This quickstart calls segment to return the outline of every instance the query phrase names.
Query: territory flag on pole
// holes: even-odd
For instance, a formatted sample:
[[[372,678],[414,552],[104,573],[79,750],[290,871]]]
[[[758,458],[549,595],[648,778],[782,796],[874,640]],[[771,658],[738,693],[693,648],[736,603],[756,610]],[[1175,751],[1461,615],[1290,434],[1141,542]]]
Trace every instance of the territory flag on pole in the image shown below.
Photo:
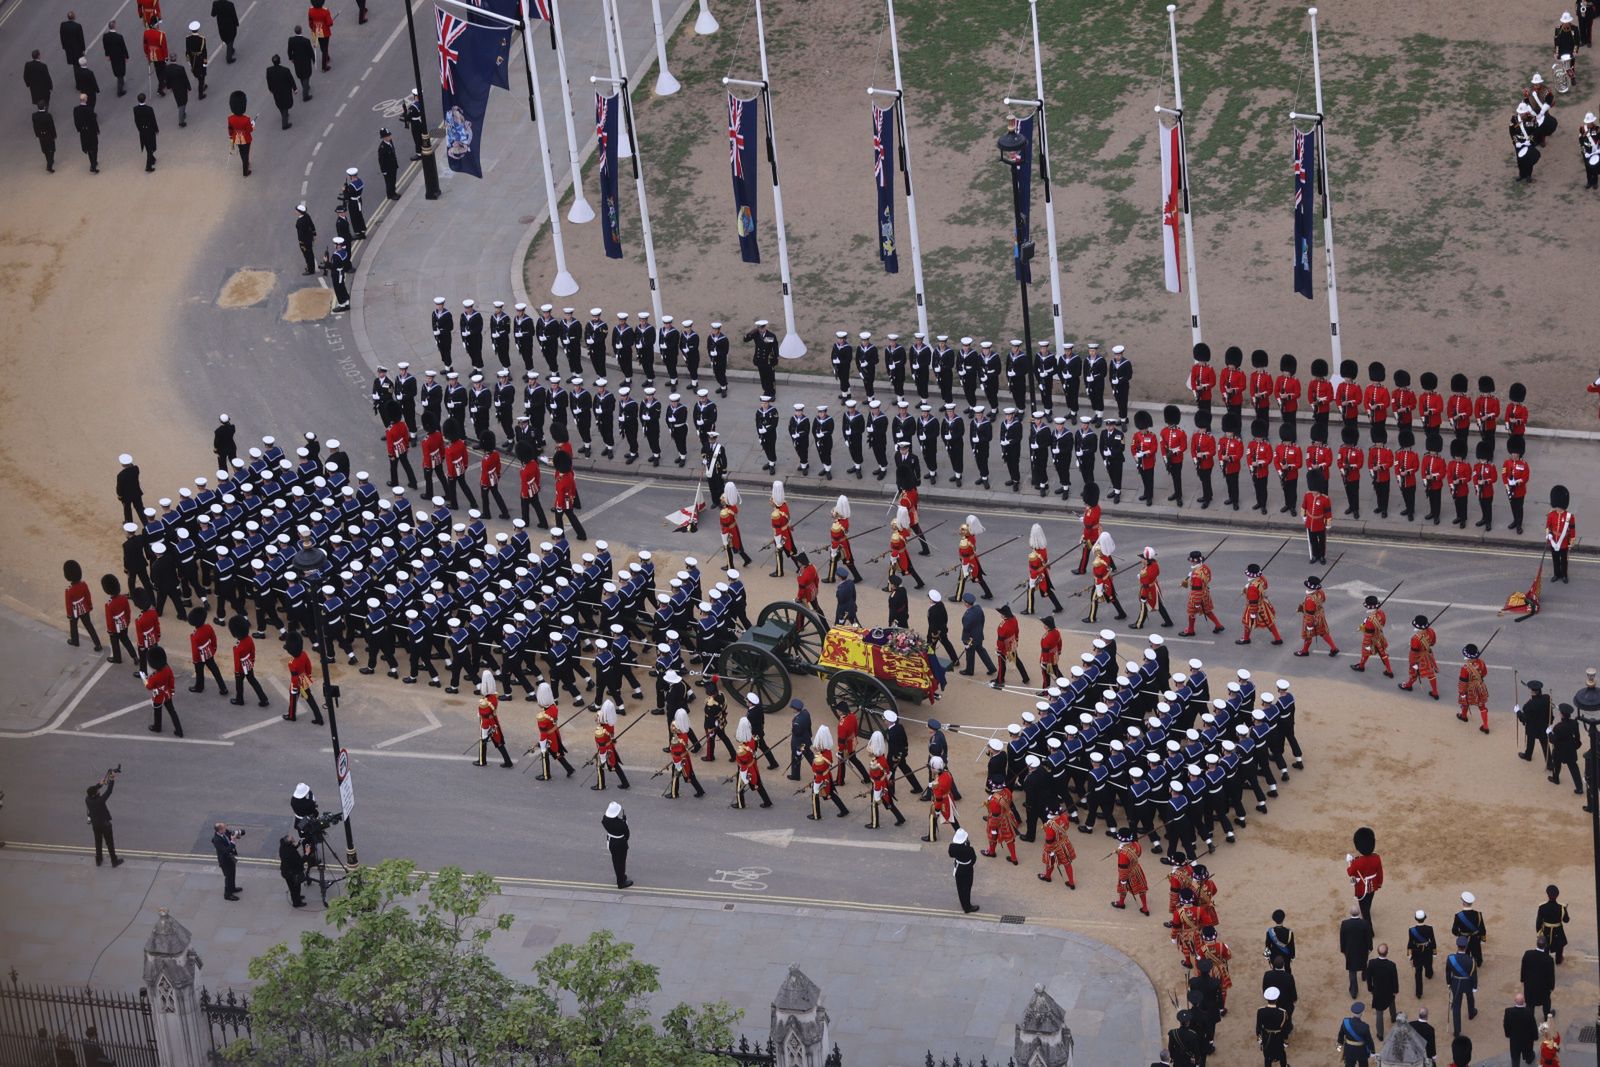
[[[489,93],[494,81],[501,34],[475,26],[460,17],[436,7],[437,44],[441,90],[441,109],[445,123],[445,157],[450,170],[482,178],[480,155],[484,116]]]
[[[1310,300],[1313,296],[1312,262],[1314,197],[1316,188],[1317,130],[1294,131],[1294,291]]]
[[[1158,118],[1158,138],[1160,146],[1162,192],[1162,235],[1164,274],[1164,286],[1167,292],[1177,293],[1182,291],[1182,274],[1180,270],[1180,261],[1182,254],[1182,216],[1186,191],[1183,187],[1183,151],[1181,122],[1175,122],[1171,127],[1162,127]]]
[[[618,93],[606,96],[596,93],[596,130],[600,176],[599,183],[602,202],[601,212],[603,244],[607,258],[622,259],[618,194],[618,111],[624,105]]]
[[[736,229],[742,260],[747,263],[761,262],[756,229],[757,219],[756,181],[757,175],[756,137],[757,99],[742,100],[729,93],[727,97],[728,113],[727,133],[730,147],[730,167],[736,214]]]
[[[1021,197],[1021,220],[1016,237],[1016,245],[1014,249],[1015,273],[1018,280],[1031,282],[1031,268],[1028,261],[1022,256],[1022,245],[1028,242],[1031,226],[1031,186],[1036,116],[1015,120],[1015,130],[1025,143],[1021,152],[1022,160],[1018,169]]]
[[[895,234],[895,176],[897,161],[895,150],[895,133],[896,115],[893,104],[887,109],[873,105],[872,118],[878,255],[886,273],[898,274],[898,258]]]
[[[474,28],[493,34],[495,39],[494,84],[498,88],[509,89],[509,76],[508,72],[513,33],[513,27],[497,21],[492,24],[474,23]],[[522,18],[521,0],[465,0],[470,4],[500,16],[520,22]]]

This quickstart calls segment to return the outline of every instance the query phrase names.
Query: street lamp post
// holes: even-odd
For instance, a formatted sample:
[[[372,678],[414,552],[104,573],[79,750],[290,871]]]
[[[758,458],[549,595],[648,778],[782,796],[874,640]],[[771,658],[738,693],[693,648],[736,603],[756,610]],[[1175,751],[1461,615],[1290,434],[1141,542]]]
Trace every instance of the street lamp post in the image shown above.
[[[1001,161],[1010,171],[1013,199],[1014,229],[1014,265],[1020,290],[1025,352],[1032,353],[1033,347],[1028,291],[1030,272],[1029,264],[1034,250],[1033,242],[1026,239],[1024,219],[1023,181],[1027,160],[1026,156],[1027,140],[1013,128],[1006,131],[996,142]]]
[[[1591,816],[1596,902],[1597,929],[1600,929],[1600,784],[1596,770],[1600,765],[1600,687],[1597,687],[1595,672],[1591,669],[1588,673],[1588,683],[1572,697],[1579,720],[1587,728],[1589,740],[1589,758],[1584,769],[1587,789],[1587,810]],[[1600,1006],[1597,1006],[1596,1022],[1597,1026],[1597,1048],[1600,1048]]]
[[[328,558],[325,552],[308,541],[297,550],[292,559],[293,564],[306,581],[308,608],[315,632],[321,675],[323,702],[327,714],[333,755],[337,771],[341,749],[336,708],[340,693],[338,688],[331,683],[329,645],[321,596],[334,594],[332,586],[318,586],[327,569]],[[352,820],[347,817],[343,821],[346,844],[346,864],[356,866],[358,858],[353,838]]]
[[[441,190],[436,157],[433,147],[422,90],[423,86],[412,3],[406,0],[404,4],[415,85],[417,89],[419,115],[422,126],[421,148],[420,152],[426,200],[434,200],[440,198]],[[324,663],[324,675],[326,678],[326,663]]]

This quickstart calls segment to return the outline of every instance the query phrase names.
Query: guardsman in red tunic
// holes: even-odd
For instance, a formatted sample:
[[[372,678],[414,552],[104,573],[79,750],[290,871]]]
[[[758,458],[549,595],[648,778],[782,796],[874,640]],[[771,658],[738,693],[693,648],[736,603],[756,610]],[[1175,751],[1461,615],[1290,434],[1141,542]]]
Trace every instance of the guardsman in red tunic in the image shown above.
[[[1221,942],[1214,926],[1204,926],[1201,931],[1201,937],[1198,947],[1198,953],[1201,960],[1210,962],[1210,975],[1220,983],[1220,996],[1223,1014],[1226,1014],[1226,997],[1232,985],[1229,963],[1233,955],[1226,943]]]
[[[1438,376],[1432,372],[1423,372],[1418,380],[1422,390],[1417,396],[1417,410],[1420,423],[1425,432],[1437,431],[1442,428],[1445,403],[1438,390]]]
[[[1303,657],[1308,655],[1312,643],[1318,636],[1328,644],[1330,657],[1338,655],[1339,651],[1331,636],[1325,614],[1325,594],[1321,587],[1320,579],[1312,575],[1305,580],[1306,594],[1299,607],[1301,615],[1301,638],[1304,645],[1293,654]]]
[[[1458,701],[1460,708],[1457,718],[1461,721],[1468,721],[1468,710],[1474,706],[1479,708],[1481,717],[1480,732],[1489,734],[1488,713],[1487,665],[1483,662],[1479,648],[1474,644],[1468,644],[1461,650],[1464,661],[1460,669],[1458,681]]]
[[[1085,506],[1080,518],[1082,529],[1080,540],[1081,551],[1079,564],[1073,573],[1080,576],[1087,573],[1093,549],[1098,541],[1101,530],[1102,510],[1099,504],[1099,488],[1096,482],[1088,482],[1083,488],[1081,494]]]
[[[915,582],[916,589],[924,588],[924,583],[912,564],[909,549],[909,538],[911,523],[906,508],[902,505],[897,510],[896,516],[891,523],[891,531],[887,553],[889,557],[888,574],[910,575]],[[887,578],[883,590],[888,592]]]
[[[1188,449],[1188,437],[1180,425],[1181,413],[1176,405],[1167,405],[1163,410],[1164,427],[1160,433],[1161,450],[1173,488],[1167,499],[1181,507],[1183,503],[1182,474],[1185,455]]]
[[[1029,538],[1030,549],[1027,559],[1028,574],[1026,585],[1024,614],[1033,614],[1037,595],[1047,597],[1056,611],[1062,611],[1062,606],[1053,589],[1047,540],[1041,524],[1034,523],[1031,528]]]
[[[1245,602],[1242,619],[1243,636],[1234,643],[1242,645],[1251,643],[1250,633],[1256,628],[1266,628],[1272,635],[1272,645],[1281,645],[1283,641],[1275,622],[1275,611],[1268,596],[1268,580],[1259,564],[1251,563],[1246,568],[1247,581],[1242,592]]]
[[[439,476],[441,487],[448,485],[444,461],[445,443],[443,433],[438,429],[435,417],[430,414],[426,424],[433,426],[429,430],[426,425],[420,448],[424,482],[423,495],[430,501],[434,495],[434,477]]]
[[[1353,426],[1359,416],[1364,394],[1362,387],[1356,379],[1358,372],[1358,364],[1353,360],[1343,360],[1340,364],[1339,371],[1341,380],[1335,388],[1335,403],[1339,410],[1343,424],[1348,427]]]
[[[1568,557],[1570,549],[1577,539],[1577,527],[1575,515],[1569,510],[1570,492],[1566,486],[1558,484],[1551,487],[1550,496],[1551,510],[1547,513],[1545,539],[1551,551],[1553,580],[1568,584]]]
[[[982,854],[991,858],[997,856],[997,847],[1003,844],[1008,850],[1008,861],[1014,865],[1018,864],[1016,853],[1016,822],[1012,814],[1009,800],[1001,795],[1001,791],[994,791],[987,799],[985,821],[989,846]]]
[[[68,586],[64,594],[64,603],[69,626],[69,645],[76,647],[80,642],[78,631],[80,622],[91,638],[94,652],[101,652],[103,647],[92,620],[93,602],[89,588],[83,577],[81,565],[75,560],[67,560],[63,565],[63,573]]]
[[[1326,494],[1312,490],[1304,495],[1302,502],[1303,523],[1307,533],[1308,555],[1310,563],[1326,563],[1327,530],[1331,525],[1332,501]]]
[[[147,649],[146,660],[149,671],[145,686],[151,697],[154,719],[148,730],[159,734],[162,730],[162,711],[166,711],[172,722],[174,736],[181,738],[184,734],[173,703],[173,696],[176,687],[175,676],[168,662],[165,651],[158,644]]]
[[[195,670],[195,681],[188,691],[198,693],[204,692],[204,672],[209,669],[217,684],[219,695],[228,696],[229,692],[215,659],[218,647],[216,632],[207,620],[208,614],[205,606],[197,606],[191,609],[187,618],[192,628],[190,638],[192,662]]]
[[[1197,617],[1203,616],[1213,624],[1214,633],[1221,633],[1225,628],[1216,616],[1210,592],[1212,574],[1202,551],[1194,550],[1189,553],[1190,566],[1185,578],[1187,627],[1179,636],[1195,636],[1194,624]]]
[[[134,625],[135,635],[134,643],[138,654],[139,676],[144,677],[148,672],[148,653],[150,648],[159,645],[161,638],[160,618],[153,606],[149,591],[145,589],[133,590],[132,597],[133,603],[140,611]]]
[[[1062,648],[1062,638],[1053,616],[1045,616],[1041,620],[1044,630],[1040,640],[1039,660],[1041,683],[1041,692],[1057,677],[1061,674],[1059,659]]]
[[[1239,421],[1248,380],[1242,368],[1243,352],[1239,346],[1229,346],[1224,352],[1224,365],[1218,376],[1218,391],[1225,410],[1224,420]]]
[[[596,714],[597,720],[594,733],[596,752],[592,760],[597,770],[597,783],[589,788],[595,791],[606,789],[606,776],[608,771],[615,774],[618,780],[618,789],[628,789],[629,785],[616,745],[616,710],[614,702],[607,699]]]
[[[499,518],[503,521],[509,521],[510,517],[501,493],[498,487],[502,476],[502,461],[499,453],[495,447],[495,437],[492,431],[485,431],[482,441],[482,446],[485,450],[480,463],[480,493],[485,510],[487,510],[491,495],[499,508]]]
[[[1126,897],[1131,894],[1137,897],[1140,903],[1140,913],[1146,915],[1150,914],[1147,900],[1148,882],[1139,860],[1142,850],[1130,827],[1122,827],[1117,832],[1119,843],[1116,850],[1117,870],[1117,880],[1116,885],[1117,899],[1111,902],[1111,906],[1118,909],[1126,909]]]
[[[1065,886],[1074,891],[1076,887],[1072,865],[1077,855],[1070,838],[1072,823],[1064,808],[1055,805],[1043,829],[1043,872],[1036,875],[1040,880],[1050,882],[1057,865],[1061,868]]]
[[[539,738],[537,743],[543,770],[538,780],[549,781],[552,776],[551,760],[561,763],[569,778],[575,771],[566,757],[567,753],[559,728],[559,711],[552,688],[548,682],[541,682],[536,693],[539,710],[536,717]]]
[[[1380,517],[1388,517],[1389,501],[1395,458],[1393,450],[1388,447],[1385,432],[1382,427],[1374,425],[1371,431],[1372,444],[1367,451],[1367,467],[1369,478],[1373,486],[1376,499],[1375,513]]]
[[[1450,394],[1445,403],[1445,420],[1458,439],[1464,442],[1471,428],[1473,412],[1473,400],[1467,393],[1468,379],[1465,374],[1457,373],[1452,375],[1450,383]]]
[[[1210,366],[1211,354],[1209,346],[1203,342],[1195,344],[1193,351],[1194,360],[1187,379],[1187,386],[1200,410],[1209,412],[1217,382],[1216,371]]]
[[[1328,378],[1330,368],[1326,359],[1316,358],[1311,363],[1311,377],[1306,390],[1307,404],[1311,411],[1314,424],[1326,426],[1334,403],[1335,390]]]
[[[1509,387],[1509,397],[1503,412],[1504,421],[1508,434],[1515,436],[1525,436],[1531,413],[1525,403],[1526,395],[1526,385],[1517,381]]]
[[[290,658],[287,665],[290,675],[290,696],[288,709],[283,718],[289,721],[296,721],[296,714],[299,704],[302,700],[312,711],[314,724],[321,725],[323,721],[319,708],[312,693],[312,662],[306,650],[303,637],[297,631],[290,631],[283,636],[283,646]]]
[[[107,597],[103,610],[107,633],[106,640],[111,648],[110,664],[119,664],[123,662],[121,652],[126,649],[130,660],[137,662],[138,658],[128,635],[132,620],[132,610],[129,598],[122,592],[120,580],[113,574],[102,575],[101,586]]]
[[[904,823],[905,819],[895,804],[893,784],[893,771],[888,758],[887,742],[882,733],[875,731],[869,739],[868,746],[870,757],[868,792],[870,799],[870,820],[866,827],[870,829],[879,829],[879,808],[886,808],[894,815],[897,826]]]
[[[1302,387],[1297,375],[1297,359],[1291,354],[1284,354],[1280,359],[1279,373],[1274,381],[1274,392],[1280,413],[1284,421],[1292,423],[1296,420],[1302,393]]]
[[[161,19],[161,9],[159,0],[137,0],[137,11],[140,23],[148,26],[152,20]]]
[[[484,670],[480,684],[480,698],[478,702],[478,712],[480,719],[480,729],[479,750],[475,766],[486,766],[488,749],[492,744],[502,756],[502,767],[508,768],[513,766],[505,741],[504,734],[497,714],[499,699],[497,683],[491,671]]]
[[[686,781],[694,788],[696,797],[702,797],[705,792],[694,773],[692,760],[690,739],[692,731],[688,710],[679,708],[675,713],[669,745],[669,758],[671,770],[670,783],[666,796],[670,799],[678,799],[682,783]]]
[[[312,0],[306,16],[309,31],[319,47],[321,58],[321,71],[326,72],[331,69],[331,58],[329,52],[331,36],[334,20],[333,14],[325,8],[325,0]]]
[[[1337,454],[1337,465],[1343,484],[1347,505],[1343,514],[1360,518],[1360,499],[1361,477],[1366,455],[1359,446],[1359,432],[1354,425],[1346,425],[1343,430],[1342,445]]]
[[[830,585],[835,582],[841,564],[845,567],[856,581],[861,581],[861,576],[855,565],[849,534],[851,514],[851,507],[847,496],[840,494],[833,508],[829,534],[829,566],[826,580]]]
[[[1147,545],[1141,552],[1142,565],[1138,577],[1139,614],[1135,622],[1129,625],[1131,629],[1142,629],[1153,610],[1160,614],[1163,626],[1170,628],[1173,624],[1162,599],[1159,580],[1160,568],[1156,549]]]
[[[148,22],[142,36],[143,52],[151,66],[158,93],[161,97],[166,95],[166,83],[165,68],[169,52],[167,35],[160,27],[160,18],[156,17]]]
[[[235,642],[232,653],[233,657],[235,693],[230,703],[237,706],[243,706],[244,683],[248,681],[258,700],[259,706],[266,707],[270,703],[254,672],[256,653],[254,640],[251,636],[247,619],[241,615],[235,615],[228,620],[228,629]]]
[[[587,540],[587,536],[576,511],[581,505],[570,451],[558,449],[552,458],[552,463],[556,471],[552,512],[557,522],[577,535],[580,540]]]
[[[1233,510],[1239,510],[1239,477],[1245,457],[1246,450],[1244,441],[1231,428],[1224,431],[1218,442],[1218,458],[1221,465],[1227,493],[1226,504]]]
[[[896,498],[896,507],[904,507],[909,517],[909,525],[905,528],[917,537],[920,543],[919,554],[925,556],[931,555],[931,550],[920,526],[919,503],[919,491],[915,488],[908,488],[899,492]],[[902,447],[906,447],[907,443],[902,441]]]
[[[1510,531],[1519,534],[1523,533],[1524,508],[1530,469],[1524,458],[1525,450],[1525,439],[1520,436],[1511,436],[1507,442],[1508,457],[1501,467],[1501,480],[1504,485],[1511,514]]]
[[[808,553],[800,552],[795,559],[798,567],[796,601],[821,612],[817,599],[819,580],[817,569],[810,561]]]
[[[1479,391],[1473,401],[1473,422],[1478,428],[1484,441],[1490,444],[1491,456],[1493,451],[1493,441],[1500,419],[1501,407],[1493,377],[1486,375],[1480,375],[1477,381]]]
[[[865,767],[856,753],[859,739],[859,721],[856,711],[841,703],[833,708],[839,716],[838,735],[838,755],[835,761],[837,770],[835,785],[841,787],[846,783],[847,773],[847,765],[853,765],[861,776],[864,784],[868,782],[869,778]]]
[[[1198,503],[1202,509],[1208,508],[1213,498],[1213,476],[1218,450],[1217,438],[1210,432],[1211,420],[1209,413],[1197,413],[1195,421],[1196,428],[1190,439],[1193,461],[1201,490]]]
[[[1284,501],[1279,513],[1295,514],[1298,501],[1298,489],[1300,474],[1303,464],[1303,454],[1295,439],[1295,427],[1283,424],[1280,428],[1280,441],[1274,452],[1274,466],[1279,476]]]
[[[817,729],[811,766],[813,774],[811,786],[811,812],[806,818],[816,821],[821,820],[821,805],[824,800],[829,800],[835,805],[837,818],[849,816],[849,811],[838,794],[833,783],[832,739],[825,725]],[[828,747],[822,747],[824,741]]]
[[[983,574],[982,564],[976,538],[984,529],[975,516],[969,515],[967,522],[961,524],[958,548],[956,600],[962,599],[968,582],[975,582],[982,590],[982,598],[988,600],[994,598]]]
[[[411,432],[402,416],[400,405],[391,401],[385,414],[391,417],[385,432],[386,453],[389,461],[389,478],[388,485],[392,488],[399,484],[398,477],[401,468],[406,472],[408,489],[417,489],[416,477],[409,458],[409,451],[412,444]]]
[[[741,717],[734,733],[736,742],[734,783],[736,788],[735,799],[730,806],[736,809],[745,808],[745,793],[747,789],[755,791],[761,798],[761,808],[771,807],[772,803],[762,783],[757,755],[757,746],[749,720]]]
[[[531,441],[526,441],[518,445],[518,458],[521,464],[519,471],[519,493],[521,516],[524,524],[528,524],[530,508],[533,512],[539,529],[548,529],[549,523],[540,499],[540,492],[542,485],[542,467],[536,451]]]
[[[1158,438],[1151,429],[1153,421],[1148,411],[1136,411],[1134,415],[1135,430],[1130,443],[1130,453],[1141,481],[1142,491],[1139,500],[1149,506],[1153,506],[1154,486],[1154,473],[1159,445]]]
[[[1394,453],[1394,478],[1398,485],[1402,500],[1402,516],[1412,522],[1415,517],[1416,493],[1421,465],[1421,458],[1413,446],[1414,437],[1410,430],[1402,428],[1397,442],[1399,446]]]
[[[996,630],[995,647],[998,670],[996,677],[989,685],[996,690],[1004,688],[1008,662],[1014,664],[1021,682],[1025,686],[1030,684],[1029,677],[1018,653],[1019,635],[1019,623],[1008,605],[1001,605],[998,611],[1002,619]]]
[[[1429,619],[1424,615],[1416,615],[1412,621],[1414,631],[1409,644],[1408,669],[1408,681],[1399,685],[1400,689],[1410,691],[1419,679],[1428,680],[1431,698],[1438,700],[1437,665],[1433,648],[1437,639],[1435,632],[1429,624]]]
[[[1250,473],[1255,501],[1253,509],[1263,514],[1267,513],[1267,501],[1268,479],[1274,460],[1274,449],[1267,439],[1267,423],[1263,420],[1257,420],[1252,423],[1250,440],[1246,449],[1246,462]]]
[[[774,550],[774,571],[769,572],[769,577],[782,577],[784,573],[784,559],[795,555],[795,543],[790,523],[790,513],[782,481],[774,481],[771,496],[772,509],[770,517]]]
[[[1381,427],[1386,425],[1391,405],[1391,392],[1384,383],[1387,375],[1385,366],[1380,362],[1370,362],[1368,371],[1370,381],[1363,393],[1363,409],[1372,427]]]
[[[1265,349],[1256,349],[1251,354],[1252,370],[1249,377],[1248,393],[1256,418],[1269,418],[1272,399],[1274,395],[1275,379],[1269,368],[1270,358]]]
[[[452,508],[457,507],[458,492],[463,493],[472,508],[477,508],[478,503],[465,479],[470,466],[470,460],[467,443],[459,428],[452,428],[444,454],[447,501]]]
[[[1310,442],[1306,449],[1305,473],[1308,490],[1324,493],[1328,492],[1330,484],[1329,477],[1336,455],[1327,443],[1326,427],[1313,426]]]
[[[751,558],[743,548],[742,537],[738,524],[739,494],[735,485],[731,482],[726,485],[723,493],[719,515],[719,523],[722,541],[727,557],[727,569],[733,569],[735,552],[739,555],[745,566],[750,566]]]
[[[1093,583],[1090,595],[1089,614],[1081,621],[1092,624],[1097,620],[1098,608],[1101,603],[1110,603],[1115,610],[1117,619],[1127,619],[1127,614],[1120,603],[1115,587],[1116,564],[1114,560],[1115,543],[1108,531],[1102,531],[1096,543],[1092,574]]]
[[[1387,618],[1376,596],[1369,595],[1364,599],[1365,615],[1359,629],[1361,640],[1361,653],[1359,662],[1350,666],[1353,671],[1364,672],[1367,660],[1374,655],[1378,656],[1384,667],[1384,676],[1392,678],[1394,674],[1388,654],[1388,642],[1384,630]]]
[[[1498,472],[1493,460],[1494,449],[1491,441],[1481,441],[1477,447],[1476,453],[1477,461],[1473,468],[1472,480],[1478,497],[1481,517],[1475,525],[1483,528],[1487,531],[1492,530],[1492,512],[1498,477]]]
[[[1443,443],[1442,438],[1437,432],[1429,432],[1425,440],[1425,454],[1421,457],[1420,466],[1421,482],[1430,508],[1425,520],[1437,525],[1441,522],[1442,497],[1448,466],[1442,455]]]
[[[1467,461],[1467,446],[1465,440],[1459,438],[1451,442],[1451,458],[1445,468],[1445,478],[1455,510],[1454,524],[1463,529],[1466,528],[1468,501],[1471,492],[1474,470],[1472,464]]]
[[[941,820],[959,829],[960,825],[955,816],[952,798],[954,787],[953,777],[945,767],[944,759],[938,755],[929,758],[929,770],[934,779],[930,787],[929,834],[923,837],[924,842],[934,842],[938,840],[937,831]]]

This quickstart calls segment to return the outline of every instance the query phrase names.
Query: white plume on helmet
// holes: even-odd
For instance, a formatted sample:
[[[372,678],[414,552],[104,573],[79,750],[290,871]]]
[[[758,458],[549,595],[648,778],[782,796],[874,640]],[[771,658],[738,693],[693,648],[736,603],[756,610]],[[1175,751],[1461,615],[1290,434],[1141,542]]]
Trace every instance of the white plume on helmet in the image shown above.
[[[833,738],[827,726],[824,724],[818,726],[814,734],[813,745],[814,749],[825,749],[832,750],[834,746]]]
[[[985,529],[979,520],[976,515],[969,514],[964,524],[972,534],[979,535],[985,532]]]
[[[678,709],[675,714],[673,721],[674,728],[680,733],[686,735],[690,733],[691,729],[690,721],[688,713],[686,709]]]
[[[479,687],[479,692],[483,695],[489,695],[497,690],[497,684],[493,672],[486,668],[481,672]]]
[[[772,485],[771,498],[773,504],[781,506],[785,501],[785,494],[783,482],[780,480],[775,480]]]
[[[544,706],[548,706],[555,703],[555,697],[550,683],[546,681],[539,684],[536,693],[536,699],[539,704]]]
[[[1048,548],[1046,536],[1041,524],[1036,523],[1032,525],[1029,535],[1028,542],[1031,549],[1044,549]]]
[[[736,726],[735,733],[735,740],[741,744],[747,744],[753,740],[753,731],[748,718],[741,717]]]
[[[834,507],[834,511],[840,518],[849,519],[851,516],[851,511],[849,499],[846,495],[841,494],[837,499]]]
[[[901,505],[897,509],[894,520],[894,524],[903,530],[909,530],[911,523],[909,511],[905,506]]]
[[[871,754],[876,757],[886,756],[887,752],[887,743],[881,731],[874,731],[870,737],[868,743],[868,749]]]
[[[722,502],[728,505],[738,507],[740,500],[739,492],[736,485],[732,482],[727,482],[722,495]]]
[[[610,726],[614,726],[616,722],[616,708],[615,704],[611,699],[607,699],[602,705],[597,714],[599,721],[604,724]]]
[[[1116,544],[1109,531],[1102,531],[1096,543],[1097,550],[1104,556],[1111,556],[1116,551]]]

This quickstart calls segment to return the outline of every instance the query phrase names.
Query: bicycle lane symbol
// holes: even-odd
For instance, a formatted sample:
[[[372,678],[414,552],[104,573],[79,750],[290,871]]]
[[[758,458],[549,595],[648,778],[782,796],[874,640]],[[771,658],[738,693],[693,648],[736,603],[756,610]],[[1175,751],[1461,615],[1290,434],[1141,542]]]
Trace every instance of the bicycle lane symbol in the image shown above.
[[[726,885],[735,889],[752,892],[759,892],[767,890],[767,883],[760,879],[773,873],[770,868],[752,866],[729,870],[718,869],[713,877],[708,878],[709,883]]]
[[[389,119],[397,118],[404,114],[406,103],[405,99],[387,99],[373,105],[372,110]]]

